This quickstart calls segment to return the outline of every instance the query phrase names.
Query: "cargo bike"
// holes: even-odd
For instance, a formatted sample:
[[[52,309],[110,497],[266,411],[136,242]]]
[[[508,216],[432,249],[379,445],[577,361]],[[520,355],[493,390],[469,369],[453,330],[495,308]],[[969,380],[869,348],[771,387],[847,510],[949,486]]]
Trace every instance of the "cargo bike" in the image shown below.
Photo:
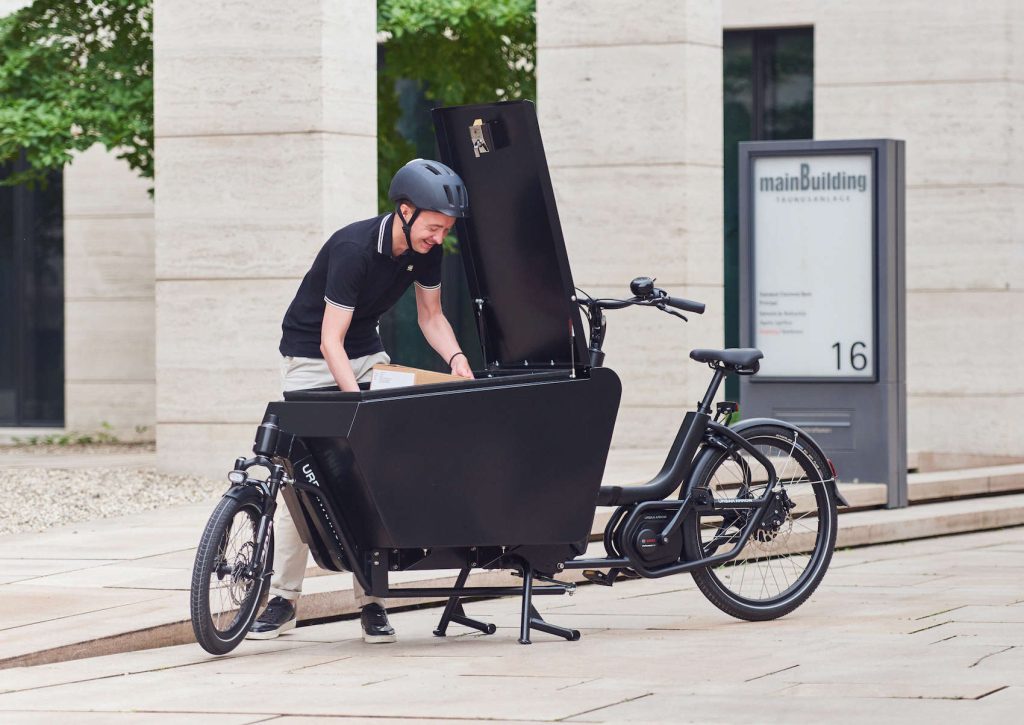
[[[447,600],[434,634],[443,637],[452,623],[493,635],[496,626],[470,617],[463,600],[508,595],[521,596],[520,643],[529,644],[534,630],[576,641],[580,632],[545,621],[533,604],[533,596],[574,593],[565,571],[576,570],[596,584],[690,573],[705,596],[725,613],[747,620],[770,620],[791,612],[808,598],[823,578],[834,550],[840,497],[832,464],[810,436],[787,422],[759,418],[726,425],[736,405],[713,401],[726,374],[756,374],[762,354],[756,349],[693,350],[689,357],[712,368],[710,384],[696,409],[685,415],[659,474],[642,486],[601,486],[622,388],[617,375],[604,365],[605,312],[632,306],[653,308],[686,320],[684,313],[702,314],[704,304],[671,296],[648,278],[633,279],[627,298],[593,298],[574,287],[533,104],[517,102],[438,109],[433,112],[441,159],[463,176],[472,197],[472,217],[458,221],[460,249],[474,306],[484,366],[474,380],[357,392],[327,388],[289,392],[268,406],[249,457],[238,458],[228,476],[231,484],[207,523],[196,556],[190,595],[193,628],[200,646],[214,654],[228,653],[243,639],[267,595],[273,567],[273,516],[282,499],[319,567],[352,574],[369,594],[389,599],[437,597]],[[451,587],[392,587],[389,574],[417,570],[458,570]],[[507,569],[521,578],[516,586],[466,586],[471,570]],[[609,510],[600,557],[587,553],[597,510]]]

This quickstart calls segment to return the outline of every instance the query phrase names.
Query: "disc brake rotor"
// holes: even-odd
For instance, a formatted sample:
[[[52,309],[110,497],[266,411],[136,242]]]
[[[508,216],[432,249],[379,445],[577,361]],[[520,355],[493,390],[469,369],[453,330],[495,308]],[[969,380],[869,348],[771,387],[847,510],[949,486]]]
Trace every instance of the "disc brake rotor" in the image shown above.
[[[769,542],[775,539],[783,525],[789,517],[789,513],[795,506],[785,489],[780,486],[773,494],[759,523],[752,536],[756,540],[763,543]]]
[[[255,542],[247,541],[240,548],[230,572],[231,580],[229,590],[232,601],[236,606],[241,604],[252,585],[253,580],[249,572],[249,567],[254,559],[255,549]]]

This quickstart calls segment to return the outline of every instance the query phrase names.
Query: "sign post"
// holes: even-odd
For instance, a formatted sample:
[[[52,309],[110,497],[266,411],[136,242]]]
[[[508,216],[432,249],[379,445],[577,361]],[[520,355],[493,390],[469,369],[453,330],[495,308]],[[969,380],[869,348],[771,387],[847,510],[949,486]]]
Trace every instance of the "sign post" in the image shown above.
[[[742,344],[764,351],[760,374],[741,379],[741,409],[744,417],[772,416],[794,423],[813,435],[832,459],[843,481],[884,482],[888,487],[888,507],[907,506],[904,292],[904,142],[895,140],[750,142],[740,144],[740,319]]]

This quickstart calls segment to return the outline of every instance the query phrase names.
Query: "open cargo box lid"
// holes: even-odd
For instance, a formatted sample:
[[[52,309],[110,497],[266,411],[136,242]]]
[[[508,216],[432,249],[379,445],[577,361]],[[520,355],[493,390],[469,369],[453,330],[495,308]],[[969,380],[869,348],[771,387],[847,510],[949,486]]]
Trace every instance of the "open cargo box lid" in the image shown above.
[[[473,299],[486,368],[570,368],[588,364],[587,349],[579,308],[573,300],[575,291],[533,102],[518,101],[433,109],[432,115],[442,162],[454,169],[465,181],[470,198],[470,216],[456,223],[459,245]]]

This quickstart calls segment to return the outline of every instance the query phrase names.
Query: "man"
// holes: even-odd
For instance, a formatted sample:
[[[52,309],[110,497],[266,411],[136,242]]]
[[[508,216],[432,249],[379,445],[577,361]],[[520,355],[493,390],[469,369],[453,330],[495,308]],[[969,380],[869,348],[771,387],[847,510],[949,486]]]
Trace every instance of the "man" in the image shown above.
[[[359,391],[358,383],[370,380],[373,364],[390,362],[377,331],[380,315],[396,303],[410,284],[414,283],[419,327],[429,344],[449,364],[452,374],[472,379],[469,363],[441,309],[441,277],[442,243],[457,218],[468,214],[468,193],[460,177],[446,165],[416,158],[397,172],[389,188],[389,199],[396,204],[395,212],[352,224],[334,233],[316,256],[282,322],[282,387],[284,391],[336,385],[343,391]],[[296,625],[296,602],[300,594],[309,548],[301,542],[286,505],[278,506],[275,524],[275,568],[270,591],[272,598],[247,635],[251,639],[270,639]],[[361,607],[362,638],[369,643],[393,642],[396,636],[389,623],[383,599],[368,596],[354,579],[354,592]]]

